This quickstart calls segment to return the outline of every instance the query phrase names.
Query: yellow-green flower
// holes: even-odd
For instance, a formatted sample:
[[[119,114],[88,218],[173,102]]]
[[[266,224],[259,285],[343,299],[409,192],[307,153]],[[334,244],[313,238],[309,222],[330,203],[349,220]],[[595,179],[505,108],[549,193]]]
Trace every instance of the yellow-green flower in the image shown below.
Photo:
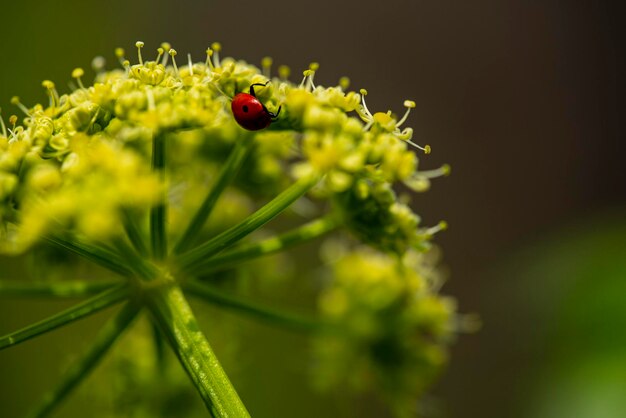
[[[414,148],[430,154],[430,146],[421,147],[412,140],[413,129],[402,127],[415,103],[405,101],[406,113],[399,119],[389,111],[371,113],[364,101],[367,90],[349,91],[349,80],[343,76],[336,86],[319,86],[313,81],[319,65],[312,62],[300,82],[290,82],[288,67],[279,67],[278,76],[271,76],[272,59],[265,58],[259,67],[221,55],[221,45],[214,43],[200,62],[182,58],[167,42],[157,48],[154,60],[145,59],[144,42],[137,42],[137,59],[132,64],[121,48],[114,51],[121,68],[106,70],[104,58],[94,58],[95,81],[88,84],[83,68],[72,70],[71,92],[60,92],[51,80],[42,81],[48,104],[28,107],[17,96],[11,100],[24,117],[10,116],[8,126],[0,116],[0,252],[16,254],[43,248],[42,255],[63,250],[103,267],[95,277],[110,278],[115,284],[57,280],[80,265],[70,258],[61,268],[44,269],[45,257],[39,259],[40,270],[53,279],[35,290],[53,296],[94,296],[70,312],[33,326],[38,331],[18,332],[0,338],[0,350],[123,300],[130,301],[104,330],[94,349],[77,364],[82,378],[143,307],[151,312],[151,319],[165,335],[213,416],[249,416],[196,322],[185,294],[196,295],[222,307],[319,334],[318,359],[325,386],[348,384],[354,390],[380,390],[398,416],[406,416],[405,407],[422,392],[445,361],[447,345],[457,330],[453,300],[440,296],[434,267],[427,263],[431,239],[446,223],[425,227],[407,199],[400,199],[395,190],[403,184],[416,191],[426,191],[432,179],[449,173],[449,166],[423,171],[417,169],[421,161]],[[262,281],[271,275],[288,274],[292,268],[278,268],[275,263],[244,264],[249,260],[283,252],[294,245],[315,240],[340,229],[347,243],[326,267],[316,318],[301,317],[270,307],[263,307],[220,289],[220,283],[242,279]],[[266,130],[248,131],[238,124],[231,111],[232,98],[256,84],[256,98],[272,115],[281,111]],[[71,374],[62,389],[45,399],[43,409],[60,400],[78,380]],[[289,260],[298,276],[299,264]]]

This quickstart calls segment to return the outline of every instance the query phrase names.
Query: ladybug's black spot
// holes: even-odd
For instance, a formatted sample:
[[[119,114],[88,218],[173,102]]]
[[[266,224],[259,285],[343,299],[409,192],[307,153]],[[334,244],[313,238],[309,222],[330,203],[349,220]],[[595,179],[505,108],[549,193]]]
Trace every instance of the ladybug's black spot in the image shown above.
[[[242,110],[247,113],[248,111],[248,107],[247,105],[243,105]]]

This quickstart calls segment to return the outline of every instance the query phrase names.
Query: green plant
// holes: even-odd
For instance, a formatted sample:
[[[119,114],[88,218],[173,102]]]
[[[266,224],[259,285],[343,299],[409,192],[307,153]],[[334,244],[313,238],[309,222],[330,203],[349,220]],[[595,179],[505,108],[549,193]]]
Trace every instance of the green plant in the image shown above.
[[[125,307],[101,329],[93,345],[31,414],[44,417],[82,381],[142,309],[146,310],[180,361],[211,414],[216,417],[244,417],[249,415],[198,325],[186,297],[192,295],[228,309],[311,333],[316,341],[318,382],[327,387],[346,383],[355,390],[379,390],[402,417],[445,360],[446,347],[458,325],[453,301],[438,295],[440,282],[429,252],[431,236],[446,224],[421,229],[418,217],[392,188],[399,183],[419,192],[428,189],[430,179],[448,173],[448,166],[429,171],[417,171],[418,159],[406,144],[431,152],[411,142],[412,129],[400,129],[414,103],[406,100],[407,113],[399,120],[390,112],[371,114],[364,102],[365,91],[347,92],[349,81],[343,77],[338,86],[327,88],[313,84],[317,64],[311,64],[300,84],[288,82],[289,68],[279,67],[279,77],[270,77],[271,59],[265,59],[261,70],[240,60],[219,58],[219,43],[208,49],[206,62],[176,66],[176,51],[163,44],[155,61],[142,60],[142,42],[138,42],[138,64],[131,65],[120,48],[115,52],[123,68],[105,71],[101,57],[93,61],[96,78],[92,87],[82,84],[83,69],[73,70],[74,91],[60,96],[51,81],[42,82],[50,100],[47,106],[25,107],[17,97],[12,100],[26,115],[21,126],[13,115],[0,134],[0,250],[11,255],[38,250],[71,253],[107,269],[104,277],[81,280],[67,276],[80,261],[72,257],[60,267],[49,266],[45,281],[2,277],[0,296],[86,297],[81,304],[0,338],[0,349],[4,349],[124,301]],[[325,282],[319,294],[318,315],[308,317],[257,304],[220,289],[221,282],[236,279],[248,266],[247,261],[282,252],[300,243],[321,239],[329,235],[322,260]],[[238,127],[229,110],[230,97],[251,84],[272,81],[256,93],[271,112],[282,106],[282,114],[268,129],[253,133]],[[288,224],[300,224],[291,230],[274,221],[272,233],[265,225],[279,215]],[[254,275],[262,281],[263,269],[254,269]]]

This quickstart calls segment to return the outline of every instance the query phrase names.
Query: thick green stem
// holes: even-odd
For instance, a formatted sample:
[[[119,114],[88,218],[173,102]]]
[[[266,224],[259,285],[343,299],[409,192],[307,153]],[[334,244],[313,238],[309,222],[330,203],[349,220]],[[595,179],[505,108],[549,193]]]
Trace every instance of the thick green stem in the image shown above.
[[[41,297],[64,298],[72,298],[90,296],[99,293],[120,283],[120,280],[83,280],[52,282],[50,281],[29,281],[12,280],[8,281],[0,281],[0,297],[6,296],[15,297]]]
[[[48,415],[71,393],[73,389],[83,381],[97,365],[117,339],[130,324],[140,310],[139,306],[130,302],[113,318],[107,322],[97,335],[95,340],[90,348],[77,361],[73,362],[69,370],[66,372],[57,386],[43,398],[42,402],[27,416],[31,418],[41,418]]]
[[[287,313],[282,310],[277,310],[241,299],[237,297],[223,292],[213,287],[195,280],[191,280],[184,284],[184,290],[189,293],[216,305],[240,313],[247,315],[253,318],[266,321],[292,329],[302,331],[319,331],[331,327],[320,320],[292,313]]]
[[[233,179],[240,168],[248,152],[252,146],[253,142],[252,138],[246,137],[237,142],[229,157],[223,166],[215,182],[198,210],[177,244],[174,249],[174,254],[179,254],[189,249],[194,240],[205,224],[223,191]]]
[[[191,273],[195,275],[202,275],[216,270],[223,267],[228,266],[259,257],[276,253],[290,248],[296,245],[301,244],[322,236],[332,231],[338,227],[339,223],[334,216],[328,216],[311,222],[283,234],[254,243],[240,246],[231,250],[221,253],[204,261],[191,270]]]
[[[256,230],[272,219],[283,211],[304,194],[317,184],[319,177],[315,176],[310,176],[301,179],[280,194],[264,206],[238,224],[215,237],[194,249],[180,256],[178,260],[179,264],[182,269],[187,271],[207,258],[213,256]]]
[[[120,257],[116,254],[103,248],[83,243],[75,239],[69,240],[60,236],[45,236],[44,239],[58,247],[62,248],[87,259],[109,270],[124,276],[132,276],[133,274],[132,270],[128,268]]]
[[[12,346],[70,323],[95,313],[123,300],[129,297],[130,291],[127,285],[122,285],[109,290],[57,314],[17,331],[0,338],[0,350]]]
[[[207,408],[215,418],[234,417],[238,418],[249,417],[249,414],[226,375],[206,338],[199,328],[196,319],[181,290],[178,286],[172,285],[153,289],[145,296],[148,306],[155,320],[159,325],[181,363],[204,401]]]
[[[167,253],[167,240],[166,227],[167,209],[166,196],[163,196],[163,201],[154,206],[150,212],[151,247],[153,256],[158,260],[164,259]],[[156,133],[153,138],[152,159],[152,169],[157,172],[163,184],[165,177],[164,173],[165,163],[165,149],[166,145],[164,133]]]

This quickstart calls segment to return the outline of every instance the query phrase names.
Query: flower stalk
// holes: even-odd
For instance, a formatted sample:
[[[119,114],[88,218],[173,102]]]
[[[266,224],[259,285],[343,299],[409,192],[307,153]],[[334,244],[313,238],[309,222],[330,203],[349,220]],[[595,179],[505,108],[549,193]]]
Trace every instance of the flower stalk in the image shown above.
[[[109,320],[99,332],[89,349],[76,361],[75,361],[63,376],[62,379],[56,387],[44,397],[40,404],[28,414],[27,418],[42,418],[48,416],[90,373],[99,363],[115,342],[138,314],[141,306],[131,301],[125,305],[122,309],[113,319]]]
[[[214,208],[217,201],[224,190],[234,178],[250,149],[253,145],[253,140],[246,135],[238,141],[227,160],[224,164],[215,182],[190,223],[181,237],[174,249],[174,254],[180,254],[187,250],[191,246],[209,217]]]
[[[0,350],[7,348],[26,341],[30,339],[93,314],[109,307],[129,297],[130,292],[128,286],[121,285],[101,293],[98,295],[57,314],[0,338]]]
[[[73,298],[91,296],[102,292],[120,283],[118,280],[83,280],[52,282],[50,281],[31,281],[9,280],[2,280],[0,283],[0,297],[43,297],[66,298]]]
[[[285,312],[280,309],[275,309],[244,300],[221,291],[216,288],[196,280],[190,280],[184,284],[184,290],[191,294],[217,306],[243,314],[252,318],[261,320],[287,328],[299,331],[312,332],[317,332],[327,330],[332,328],[332,324],[328,324],[318,319],[292,313]]]
[[[80,256],[101,266],[111,271],[127,277],[133,275],[132,270],[125,264],[120,256],[108,250],[98,246],[84,243],[75,238],[71,239],[56,235],[54,236],[47,236],[43,238],[45,240],[59,248],[63,249]]]
[[[225,251],[209,258],[191,270],[190,273],[194,275],[204,275],[213,271],[256,258],[273,254],[286,250],[292,247],[315,239],[323,236],[331,232],[339,227],[340,223],[336,216],[326,216],[303,225],[285,233],[266,239],[256,243],[244,244],[230,250]]]
[[[162,201],[151,208],[150,215],[151,244],[153,257],[158,260],[164,259],[167,253],[166,213],[167,211],[166,199],[164,197]],[[158,174],[159,178],[163,181],[165,177],[164,172],[165,165],[166,139],[165,132],[155,133],[153,138],[152,159],[152,168]]]
[[[142,257],[147,258],[149,254],[148,248],[146,244],[145,239],[139,227],[135,218],[134,214],[127,210],[123,212],[123,223],[126,234],[134,248]]]
[[[177,260],[180,266],[183,270],[188,271],[207,258],[212,256],[220,252],[256,230],[268,222],[282,212],[319,182],[320,177],[316,175],[310,175],[299,180],[261,208],[238,224],[186,253],[179,256]]]

